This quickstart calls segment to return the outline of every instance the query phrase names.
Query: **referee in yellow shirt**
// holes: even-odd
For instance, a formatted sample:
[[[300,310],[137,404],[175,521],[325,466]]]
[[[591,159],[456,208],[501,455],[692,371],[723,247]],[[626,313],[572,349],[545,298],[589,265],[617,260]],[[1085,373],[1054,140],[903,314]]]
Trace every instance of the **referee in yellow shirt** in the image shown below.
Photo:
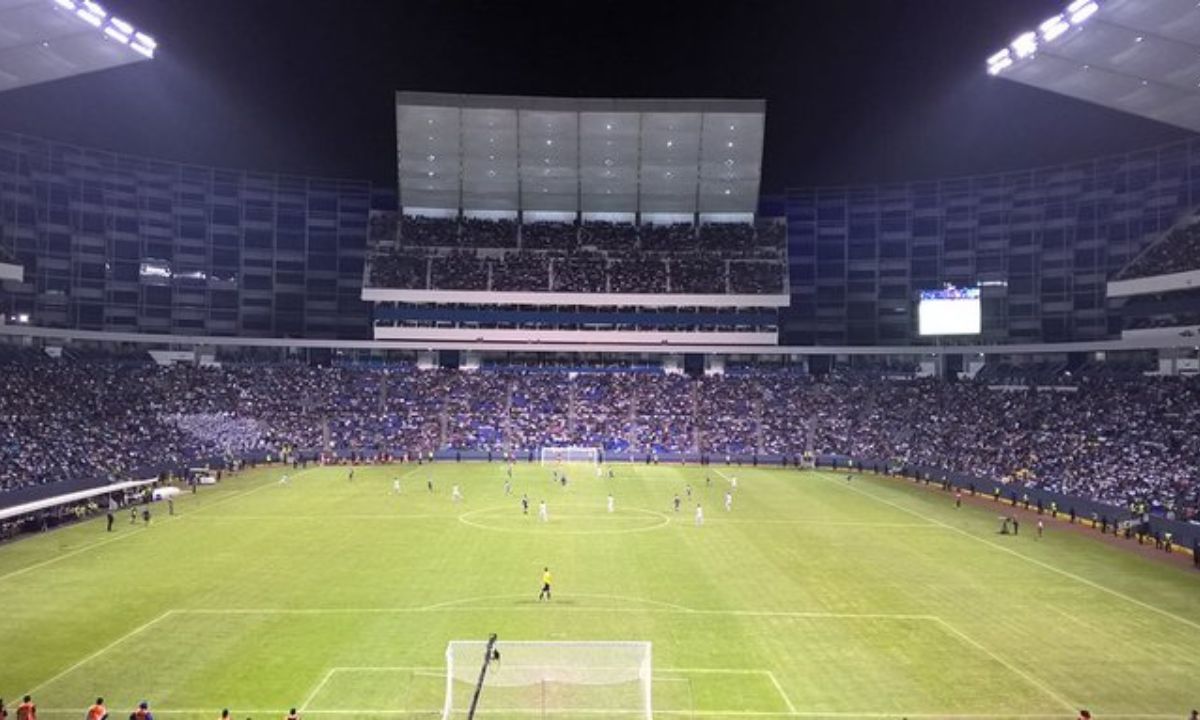
[[[552,576],[547,566],[545,567],[542,577],[542,587],[539,596],[539,601],[544,599],[548,601],[551,599],[551,590]]]

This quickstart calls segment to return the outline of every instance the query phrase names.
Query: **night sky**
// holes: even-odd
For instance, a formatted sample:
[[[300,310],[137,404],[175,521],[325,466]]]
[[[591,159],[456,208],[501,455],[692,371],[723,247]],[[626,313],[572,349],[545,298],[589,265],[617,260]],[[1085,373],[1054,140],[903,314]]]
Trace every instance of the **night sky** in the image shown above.
[[[1186,136],[1187,132],[986,76],[983,60],[1015,35],[1061,9],[1066,0],[728,0],[724,2],[428,1],[107,0],[106,7],[155,35],[161,48],[155,61],[0,94],[0,128],[92,146],[183,161],[256,170],[395,181],[394,91],[398,90],[567,96],[764,98],[768,101],[763,192],[792,187],[930,178],[1052,164],[1149,146]]]

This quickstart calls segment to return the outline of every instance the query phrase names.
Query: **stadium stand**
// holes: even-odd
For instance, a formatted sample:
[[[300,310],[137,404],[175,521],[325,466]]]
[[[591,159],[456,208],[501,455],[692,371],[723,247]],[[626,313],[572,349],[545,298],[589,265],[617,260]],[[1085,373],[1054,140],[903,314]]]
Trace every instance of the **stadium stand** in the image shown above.
[[[539,221],[519,225],[508,220],[405,217],[401,221],[399,243],[377,243],[368,273],[370,287],[403,289],[643,293],[738,294],[771,294],[784,292],[786,231],[782,223],[701,224],[698,229],[688,224],[635,226],[631,224],[592,222],[583,224]],[[423,272],[427,252],[431,262],[430,272]]]
[[[1177,273],[1200,269],[1200,219],[1194,222],[1174,229],[1163,238],[1149,247],[1124,269],[1118,276],[1123,279],[1147,277]]]
[[[1141,500],[1191,519],[1200,508],[1195,478],[1200,470],[1200,440],[1192,430],[1200,420],[1200,379],[1151,378],[1098,365],[1069,374],[1056,365],[999,367],[981,372],[975,382],[947,382],[867,368],[820,377],[784,370],[737,368],[726,375],[696,379],[646,370],[492,367],[476,372],[415,369],[412,365],[316,367],[298,364],[227,364],[222,367],[159,366],[130,357],[52,358],[30,351],[8,351],[0,362],[0,486],[6,489],[84,477],[123,479],[138,466],[184,465],[195,456],[237,456],[249,452],[281,453],[290,448],[365,457],[450,451],[528,456],[544,445],[597,446],[610,453],[757,457],[772,461],[811,452],[930,467],[1122,505]],[[1035,389],[1048,381],[1060,390]]]

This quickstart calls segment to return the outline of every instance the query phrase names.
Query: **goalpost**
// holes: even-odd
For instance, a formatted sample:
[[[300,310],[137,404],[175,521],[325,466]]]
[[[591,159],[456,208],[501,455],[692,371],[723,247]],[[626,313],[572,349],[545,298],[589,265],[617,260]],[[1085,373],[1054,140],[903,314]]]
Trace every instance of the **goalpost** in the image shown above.
[[[599,464],[600,452],[599,448],[578,446],[565,446],[561,447],[542,447],[539,451],[540,464],[544,466],[549,464],[566,463],[578,463]]]
[[[446,686],[442,720],[467,720],[473,704],[471,699],[478,693],[476,713],[485,718],[490,715],[508,718],[607,714],[629,718],[652,719],[652,682],[651,643],[634,641],[495,641],[489,653],[489,641],[450,641],[446,651]]]

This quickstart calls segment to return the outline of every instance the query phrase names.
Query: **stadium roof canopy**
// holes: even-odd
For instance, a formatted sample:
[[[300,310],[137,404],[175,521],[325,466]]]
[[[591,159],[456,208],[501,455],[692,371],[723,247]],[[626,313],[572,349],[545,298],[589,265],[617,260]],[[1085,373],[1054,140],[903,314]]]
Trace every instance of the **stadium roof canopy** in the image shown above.
[[[400,201],[405,211],[442,210],[607,214],[650,213],[673,214],[753,214],[758,201],[765,116],[765,100],[640,100],[548,98],[399,92],[396,99]]]
[[[1000,77],[1180,127],[1200,132],[1200,7],[1195,0],[1074,0],[1059,14],[1043,20],[1037,27],[1020,34],[1005,48],[988,57],[988,73]]]
[[[21,87],[151,59],[156,51],[156,41],[126,21],[113,15],[100,5],[89,0],[0,0],[0,92]]]

